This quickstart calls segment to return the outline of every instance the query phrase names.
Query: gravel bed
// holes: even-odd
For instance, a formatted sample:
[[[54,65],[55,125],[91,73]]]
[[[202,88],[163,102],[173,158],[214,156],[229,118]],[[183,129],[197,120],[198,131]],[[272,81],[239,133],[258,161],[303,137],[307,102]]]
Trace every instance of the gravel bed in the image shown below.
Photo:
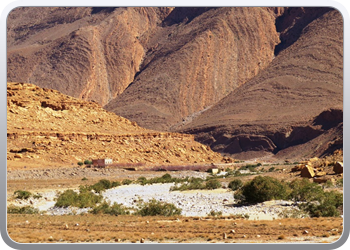
[[[282,201],[267,202],[249,206],[238,206],[234,201],[234,192],[227,189],[205,190],[177,191],[168,191],[175,184],[169,183],[166,184],[157,184],[141,186],[137,184],[125,185],[106,190],[102,194],[105,200],[112,203],[116,202],[125,206],[136,208],[140,201],[147,202],[152,199],[165,202],[172,203],[182,210],[182,216],[207,216],[211,211],[220,212],[224,215],[249,215],[250,219],[257,220],[278,218],[278,215],[285,209],[291,209],[295,207],[290,202]],[[39,199],[19,200],[15,200],[10,203],[20,206],[30,205],[50,215],[79,214],[88,212],[88,208],[81,209],[77,208],[60,208],[54,207],[55,201],[55,197],[57,197],[57,192],[52,191],[40,193],[43,197]]]

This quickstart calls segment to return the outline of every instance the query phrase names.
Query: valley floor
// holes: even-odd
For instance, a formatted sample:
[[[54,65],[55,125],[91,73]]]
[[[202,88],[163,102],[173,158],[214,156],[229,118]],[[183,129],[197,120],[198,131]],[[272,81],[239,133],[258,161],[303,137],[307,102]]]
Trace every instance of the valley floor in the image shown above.
[[[107,169],[62,168],[60,169],[37,169],[8,171],[7,192],[7,201],[8,205],[24,206],[29,205],[44,211],[38,214],[29,215],[19,214],[8,214],[8,234],[15,242],[24,243],[35,243],[39,242],[56,243],[90,242],[111,243],[188,243],[285,243],[291,242],[306,243],[331,243],[337,241],[342,234],[343,228],[343,218],[314,218],[286,219],[279,216],[287,209],[296,209],[291,202],[283,201],[273,201],[247,206],[238,206],[233,199],[233,192],[226,188],[214,190],[168,191],[173,184],[156,184],[143,186],[135,184],[121,186],[103,191],[103,197],[112,202],[122,203],[130,207],[139,199],[146,201],[152,198],[173,203],[184,211],[181,216],[173,217],[163,217],[159,216],[145,217],[133,215],[118,216],[89,214],[84,210],[58,209],[53,207],[58,193],[68,189],[77,189],[81,185],[91,185],[101,179],[118,180],[128,179],[135,180],[141,176],[151,178],[169,173],[173,177],[182,178],[188,176],[206,178],[209,174],[205,172],[185,171],[158,172],[150,171],[130,171],[119,169]],[[276,172],[267,172],[263,174],[290,180],[297,177],[295,173],[289,171],[292,166],[276,166]],[[27,190],[31,192],[40,194],[42,198],[23,200],[15,199],[13,193],[17,190]],[[209,216],[210,211],[222,212],[222,216]],[[240,176],[243,181],[251,179],[255,175]],[[222,186],[227,186],[229,179],[221,178]]]

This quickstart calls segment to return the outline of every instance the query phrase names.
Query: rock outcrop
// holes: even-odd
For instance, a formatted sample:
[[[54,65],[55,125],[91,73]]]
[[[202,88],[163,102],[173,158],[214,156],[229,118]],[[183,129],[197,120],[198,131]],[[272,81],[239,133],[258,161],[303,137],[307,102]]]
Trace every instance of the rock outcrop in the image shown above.
[[[274,59],[274,49],[279,40],[275,25],[275,14],[264,8],[212,8],[196,16],[186,17],[182,20],[178,18],[177,24],[170,25],[165,21],[162,28],[158,31],[156,48],[150,51],[144,61],[139,74],[135,78],[134,82],[119,96],[110,102],[105,108],[131,120],[137,121],[140,126],[163,130],[175,129],[186,118],[211,106],[266,67]]]
[[[135,74],[139,71],[147,49],[147,42],[151,33],[174,8],[88,8],[36,7],[34,8],[16,8],[8,15],[8,35],[7,39],[8,47],[8,81],[33,83],[39,86],[58,90],[65,94],[87,100],[94,100],[103,105],[107,103],[125,90],[134,79]]]
[[[142,128],[135,123],[105,110],[97,103],[84,101],[64,95],[55,90],[43,89],[31,84],[19,83],[7,83],[7,163],[9,169],[18,166],[46,165],[76,166],[77,162],[97,158],[111,158],[117,163],[170,164],[187,164],[221,162],[226,160],[219,154],[211,151],[209,147],[194,141],[194,136],[183,134],[166,132],[162,133]]]
[[[297,41],[281,52],[276,57],[267,68],[255,77],[236,89],[226,97],[178,130],[196,135],[196,140],[211,146],[212,150],[233,155],[237,158],[250,158],[260,156],[275,155],[281,158],[308,158],[329,153],[338,148],[342,148],[343,62],[343,40],[342,17],[337,10],[327,12],[306,26],[302,31]],[[252,139],[247,143],[247,134]]]

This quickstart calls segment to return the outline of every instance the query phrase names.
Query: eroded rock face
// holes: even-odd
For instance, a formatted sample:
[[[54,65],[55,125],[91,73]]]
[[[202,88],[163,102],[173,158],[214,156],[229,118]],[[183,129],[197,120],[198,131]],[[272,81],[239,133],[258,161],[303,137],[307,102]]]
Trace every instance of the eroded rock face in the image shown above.
[[[8,81],[19,81],[32,83],[39,86],[58,90],[65,94],[87,100],[94,100],[103,105],[124,91],[127,86],[133,81],[135,75],[139,70],[147,49],[147,42],[152,31],[170,12],[173,8],[66,8],[33,7],[29,8],[19,8],[12,11],[8,18]]]
[[[170,126],[177,125],[183,118],[210,106],[265,68],[273,60],[275,45],[280,42],[275,26],[275,18],[283,11],[276,8],[140,8],[43,8],[19,8],[11,12],[8,19],[8,80],[34,83],[39,86],[58,90],[65,94],[87,100],[94,100],[103,105],[108,104],[107,109],[134,121],[147,128],[169,130]]]
[[[257,152],[255,148],[261,147],[266,155],[273,153],[281,157],[308,157],[319,156],[333,149],[342,148],[342,116],[343,94],[343,40],[342,17],[340,13],[334,10],[326,13],[306,26],[295,43],[280,53],[267,68],[255,77],[233,91],[226,97],[184,126],[179,131],[195,134],[197,140],[218,148],[218,152],[232,152],[234,156],[239,157],[239,147],[231,144],[236,144],[238,139],[242,134],[269,138],[260,141],[259,145],[248,149],[251,153],[241,154],[242,158],[250,158]],[[226,136],[226,141],[221,140]],[[271,143],[266,143],[267,139]]]
[[[279,41],[275,26],[275,14],[263,8],[215,8],[206,10],[201,15],[186,17],[180,22],[180,18],[175,19],[177,24],[165,21],[157,34],[157,43],[154,49],[147,53],[140,72],[136,77],[132,85],[119,96],[108,104],[105,108],[137,122],[143,127],[165,130],[174,130],[181,124],[183,119],[212,105],[262,70],[273,60],[275,46]],[[173,11],[168,18],[172,20]]]

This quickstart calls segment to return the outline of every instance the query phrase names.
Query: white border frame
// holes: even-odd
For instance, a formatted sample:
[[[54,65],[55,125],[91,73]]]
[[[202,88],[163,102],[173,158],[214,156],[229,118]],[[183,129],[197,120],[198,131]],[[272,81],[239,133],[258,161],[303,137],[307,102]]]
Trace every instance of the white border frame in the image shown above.
[[[343,234],[339,240],[330,244],[315,244],[311,243],[305,244],[301,243],[295,244],[266,243],[262,244],[242,244],[238,243],[230,244],[166,244],[166,247],[162,244],[93,244],[89,243],[79,244],[38,244],[34,243],[20,244],[13,241],[9,237],[7,233],[6,203],[7,177],[6,167],[7,161],[6,149],[7,145],[7,136],[4,131],[7,131],[6,106],[7,61],[6,46],[6,19],[11,10],[17,7],[61,6],[94,6],[98,7],[109,6],[179,6],[183,7],[200,6],[230,6],[234,7],[257,6],[281,6],[296,7],[300,6],[307,7],[332,7],[338,10],[342,13],[344,21],[344,97],[344,128],[343,132],[344,144],[344,160],[345,166],[344,177],[348,178],[348,173],[346,165],[350,156],[347,143],[347,138],[350,138],[350,129],[348,125],[350,120],[349,110],[350,100],[345,98],[350,95],[348,84],[349,60],[348,46],[349,38],[349,14],[344,6],[349,9],[350,4],[348,0],[342,0],[334,1],[322,0],[318,1],[312,0],[305,0],[283,1],[269,0],[262,2],[255,0],[249,0],[240,2],[223,0],[217,0],[213,1],[205,0],[175,0],[162,1],[156,0],[150,0],[145,3],[140,0],[119,1],[107,0],[99,0],[98,2],[89,0],[55,0],[51,1],[43,0],[21,0],[17,1],[5,0],[1,0],[0,7],[1,12],[1,37],[0,44],[2,49],[0,58],[1,68],[1,76],[4,82],[1,82],[0,89],[1,98],[0,115],[1,119],[0,124],[1,129],[0,138],[1,142],[0,159],[3,164],[3,169],[1,169],[1,187],[0,191],[1,203],[0,207],[1,235],[4,242],[0,242],[1,249],[49,249],[60,249],[65,248],[84,249],[96,249],[96,247],[110,249],[133,249],[137,248],[148,249],[161,249],[166,248],[175,249],[179,247],[186,247],[206,249],[216,248],[229,249],[235,248],[244,249],[252,249],[256,248],[269,250],[282,248],[287,249],[304,248],[319,250],[340,248],[346,250],[350,244],[347,241],[349,234],[349,216],[346,209],[349,205],[346,189],[347,185],[346,180],[344,183],[344,221]]]

